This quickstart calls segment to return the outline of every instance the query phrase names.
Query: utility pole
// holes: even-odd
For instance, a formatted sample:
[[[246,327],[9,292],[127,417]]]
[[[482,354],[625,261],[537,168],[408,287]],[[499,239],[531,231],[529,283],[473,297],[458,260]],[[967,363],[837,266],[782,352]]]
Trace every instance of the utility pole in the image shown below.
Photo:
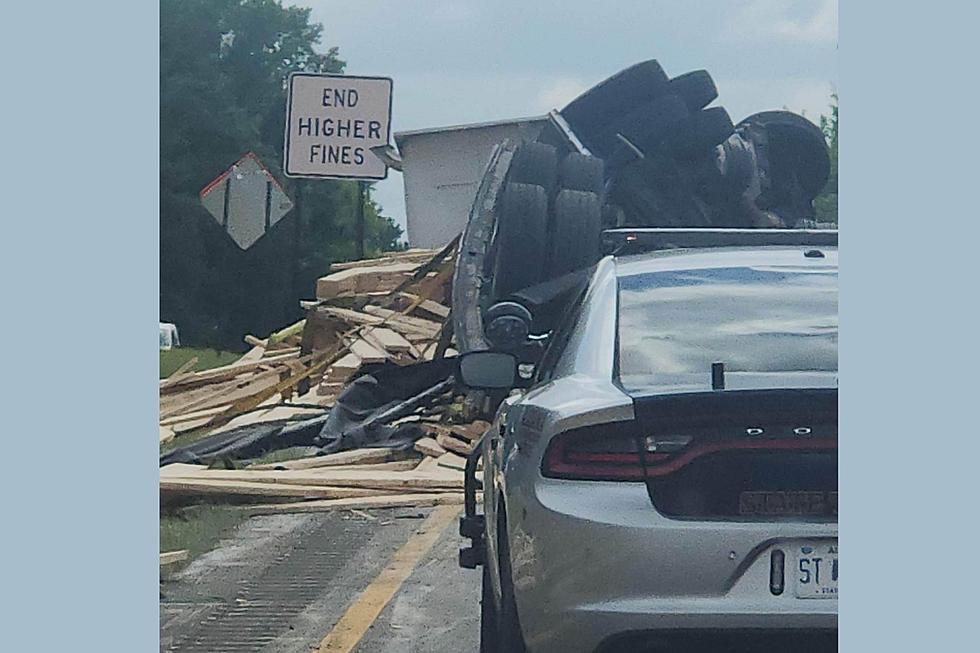
[[[365,258],[365,205],[368,195],[368,182],[362,180],[358,180],[358,201],[356,219],[356,233],[357,259],[361,260]]]

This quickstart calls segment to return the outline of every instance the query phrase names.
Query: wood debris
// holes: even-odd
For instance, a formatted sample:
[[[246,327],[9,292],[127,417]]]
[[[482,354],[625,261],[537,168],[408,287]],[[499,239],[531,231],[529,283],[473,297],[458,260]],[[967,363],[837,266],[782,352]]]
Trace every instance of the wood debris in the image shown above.
[[[246,334],[244,342],[252,348],[233,364],[198,372],[192,371],[194,362],[190,361],[160,383],[160,443],[180,443],[185,434],[208,435],[268,422],[290,423],[324,414],[365,365],[385,363],[404,366],[451,354],[450,289],[458,238],[441,250],[412,250],[385,254],[380,258],[336,264],[316,285],[316,300],[302,302],[305,318],[264,338]],[[259,511],[292,512],[462,503],[464,461],[486,429],[487,423],[453,424],[460,416],[441,403],[422,412],[411,410],[382,413],[383,423],[416,423],[425,436],[415,442],[414,450],[400,451],[379,447],[251,465],[243,469],[210,469],[201,465],[170,464],[160,469],[161,501],[207,500],[260,503]],[[450,383],[437,390],[451,400]]]

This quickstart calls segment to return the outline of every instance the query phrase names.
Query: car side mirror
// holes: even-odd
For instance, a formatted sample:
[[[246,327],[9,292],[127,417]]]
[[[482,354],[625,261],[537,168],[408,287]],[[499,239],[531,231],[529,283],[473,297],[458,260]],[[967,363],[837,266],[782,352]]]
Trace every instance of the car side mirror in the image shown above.
[[[487,390],[500,389],[509,389],[518,384],[517,367],[517,358],[510,353],[487,351],[474,351],[461,355],[458,360],[457,378],[462,384],[470,388]]]

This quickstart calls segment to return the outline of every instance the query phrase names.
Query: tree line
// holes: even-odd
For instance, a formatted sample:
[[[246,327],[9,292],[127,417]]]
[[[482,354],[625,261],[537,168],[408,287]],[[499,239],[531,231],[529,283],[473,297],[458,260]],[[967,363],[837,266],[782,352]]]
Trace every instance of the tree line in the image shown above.
[[[278,0],[160,0],[160,319],[178,323],[184,344],[241,350],[244,333],[263,335],[302,317],[298,300],[312,298],[316,278],[328,272],[331,262],[356,258],[355,237],[358,189],[355,181],[286,179],[281,173],[287,77],[292,71],[343,73],[345,65],[336,47],[321,47],[323,25],[310,21],[310,8],[285,7]],[[209,182],[250,150],[256,154],[283,185],[296,206],[249,250],[241,251],[200,203],[198,192]],[[398,247],[401,229],[370,199],[365,210],[365,242],[368,255]]]

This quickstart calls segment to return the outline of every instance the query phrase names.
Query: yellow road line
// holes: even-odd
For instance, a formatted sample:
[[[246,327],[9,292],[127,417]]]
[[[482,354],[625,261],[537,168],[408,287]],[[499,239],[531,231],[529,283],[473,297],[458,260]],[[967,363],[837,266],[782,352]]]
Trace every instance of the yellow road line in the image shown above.
[[[348,609],[334,627],[320,643],[317,653],[350,653],[358,643],[411,573],[420,559],[434,544],[445,527],[456,518],[461,508],[457,505],[439,506],[423,523],[420,528],[394,555],[390,563],[368,586]]]

